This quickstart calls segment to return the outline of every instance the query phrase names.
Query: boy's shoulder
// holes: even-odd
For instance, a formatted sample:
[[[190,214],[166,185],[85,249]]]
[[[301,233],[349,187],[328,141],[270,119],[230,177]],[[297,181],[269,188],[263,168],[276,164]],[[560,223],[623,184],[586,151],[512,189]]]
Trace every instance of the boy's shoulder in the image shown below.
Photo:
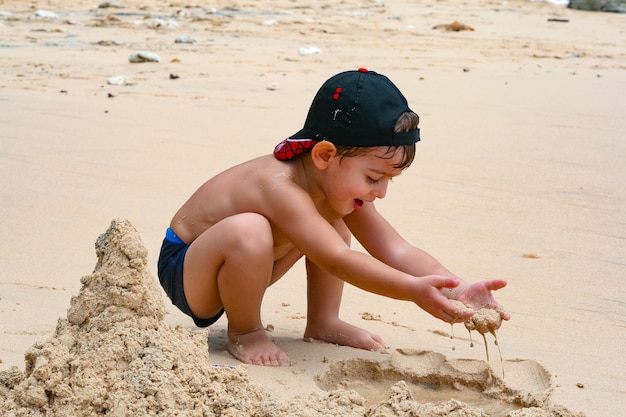
[[[295,160],[286,162],[277,160],[273,155],[268,154],[245,161],[234,167],[244,170],[252,171],[255,177],[266,176],[273,177],[275,174],[280,173],[293,174],[296,164]]]
[[[273,183],[277,186],[281,184],[290,185],[297,184],[299,175],[298,169],[300,162],[296,160],[286,162],[277,160],[272,154],[261,156],[245,161],[226,170],[217,176],[223,181],[226,180],[233,182],[233,186],[243,187],[247,184],[255,184],[255,186],[260,186]]]

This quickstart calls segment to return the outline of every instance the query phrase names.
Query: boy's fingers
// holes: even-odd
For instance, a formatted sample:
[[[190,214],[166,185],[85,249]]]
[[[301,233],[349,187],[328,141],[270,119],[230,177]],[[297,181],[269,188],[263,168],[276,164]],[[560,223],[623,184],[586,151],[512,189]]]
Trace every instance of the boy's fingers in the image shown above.
[[[455,278],[444,277],[440,277],[439,285],[434,285],[440,288],[448,288],[452,289],[457,287],[460,283],[460,280]]]
[[[457,321],[461,322],[465,321],[473,316],[475,312],[474,309],[468,306],[463,307],[465,308],[456,308],[452,311],[451,315],[453,315],[457,320]]]
[[[507,285],[507,281],[503,279],[497,279],[495,280],[485,281],[485,286],[487,290],[492,291],[498,290],[505,287]]]
[[[440,318],[445,321],[449,323],[459,323],[464,322],[470,318],[474,315],[474,311],[470,309],[464,311],[454,310],[447,311],[443,310]]]
[[[448,323],[454,323],[456,322],[458,317],[455,313],[450,312],[443,310],[445,311],[442,311],[440,316],[439,318]]]

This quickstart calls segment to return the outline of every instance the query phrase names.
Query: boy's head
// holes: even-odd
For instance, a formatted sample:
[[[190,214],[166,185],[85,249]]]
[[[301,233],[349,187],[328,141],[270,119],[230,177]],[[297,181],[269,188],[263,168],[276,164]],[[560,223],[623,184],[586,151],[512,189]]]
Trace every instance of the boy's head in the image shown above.
[[[420,140],[417,125],[420,119],[410,109],[405,98],[396,86],[384,75],[361,68],[355,71],[348,71],[337,74],[325,82],[316,94],[308,113],[303,129],[278,144],[274,151],[275,158],[282,160],[287,160],[307,152],[319,141],[329,141],[339,148],[369,148],[378,146],[397,147],[408,145],[412,146]]]

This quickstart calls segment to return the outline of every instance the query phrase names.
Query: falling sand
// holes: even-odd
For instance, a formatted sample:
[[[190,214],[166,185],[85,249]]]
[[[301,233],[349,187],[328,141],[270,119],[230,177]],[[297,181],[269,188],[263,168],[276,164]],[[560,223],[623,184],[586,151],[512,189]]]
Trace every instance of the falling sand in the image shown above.
[[[502,311],[499,307],[498,309],[481,308],[466,322],[464,323],[471,336],[471,331],[474,330],[478,332],[482,335],[485,347],[487,363],[489,360],[489,352],[486,337],[486,333],[490,333],[494,336],[496,347],[497,345],[500,356],[500,360],[502,363],[502,356],[497,337],[496,330],[500,327],[502,320]]]
[[[501,325],[504,311],[499,305],[496,309],[486,308],[479,308],[472,317],[464,323],[464,324],[470,335],[470,346],[473,346],[472,335],[471,331],[476,331],[481,334],[484,342],[486,358],[487,363],[490,363],[490,360],[486,334],[489,333],[493,335],[495,340],[495,345],[497,346],[502,367],[502,376],[504,379],[505,373],[502,355],[499,343],[497,337],[496,331]],[[451,300],[452,304],[454,304],[461,313],[471,308],[457,300]]]
[[[147,266],[147,251],[134,227],[127,220],[113,220],[108,230],[96,240],[97,263],[93,274],[81,278],[82,287],[78,295],[73,297],[65,319],[59,319],[55,332],[48,341],[35,344],[25,353],[25,371],[14,367],[0,373],[0,408],[5,416],[146,416],[167,415],[190,416],[322,416],[335,415],[358,416],[500,416],[516,417],[581,416],[549,402],[552,387],[551,376],[542,366],[531,360],[504,361],[509,381],[494,377],[486,362],[466,359],[449,360],[435,352],[398,350],[382,361],[349,360],[329,364],[327,371],[316,380],[321,390],[286,400],[275,399],[250,379],[247,366],[226,367],[211,365],[207,342],[208,331],[192,331],[163,324],[165,312],[162,294]],[[378,399],[366,394],[384,386],[385,394]],[[490,410],[494,404],[503,404],[498,409]],[[415,394],[416,386],[423,387],[419,394]]]

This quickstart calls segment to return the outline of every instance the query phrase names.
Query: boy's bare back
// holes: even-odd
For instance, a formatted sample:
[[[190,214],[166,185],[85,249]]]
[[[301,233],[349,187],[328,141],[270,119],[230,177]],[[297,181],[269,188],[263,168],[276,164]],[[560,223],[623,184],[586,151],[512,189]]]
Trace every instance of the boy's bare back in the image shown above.
[[[301,164],[297,161],[286,163],[278,161],[271,155],[266,155],[235,166],[221,173],[204,183],[187,201],[178,211],[172,219],[170,227],[186,242],[192,242],[207,229],[219,221],[238,213],[250,212],[257,213],[271,221],[275,250],[275,261],[294,247],[292,243],[272,218],[276,215],[276,205],[286,203],[294,205],[301,204],[308,196],[305,190],[306,181],[301,170]]]

